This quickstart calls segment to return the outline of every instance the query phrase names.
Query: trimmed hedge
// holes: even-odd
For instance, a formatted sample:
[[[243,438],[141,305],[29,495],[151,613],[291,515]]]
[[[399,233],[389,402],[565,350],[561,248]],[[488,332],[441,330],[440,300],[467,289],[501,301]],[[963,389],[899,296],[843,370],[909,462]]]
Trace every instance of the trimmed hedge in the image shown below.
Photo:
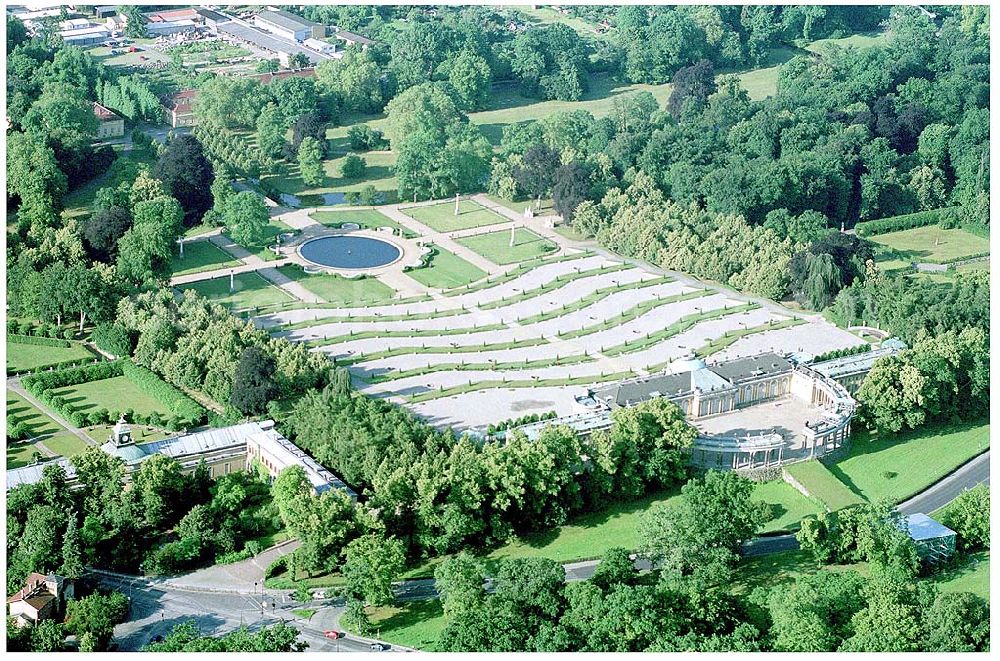
[[[16,334],[8,332],[7,339],[8,343],[15,343],[22,344],[43,346],[61,348],[67,348],[71,346],[70,341],[37,336]]]
[[[137,385],[141,391],[163,404],[171,412],[171,417],[167,422],[168,429],[174,430],[186,427],[198,426],[206,417],[206,410],[200,405],[177,388],[166,382],[153,372],[144,367],[136,365],[129,359],[122,361],[123,367],[123,375]]]
[[[978,223],[966,222],[961,224],[961,229],[978,237],[988,239],[990,238],[990,233],[989,226]]]
[[[821,362],[834,359],[863,353],[871,351],[871,344],[863,344],[858,346],[824,352],[813,359],[813,362]]]
[[[855,227],[855,231],[858,236],[865,237],[888,233],[937,224],[946,213],[954,213],[957,207],[947,207],[938,209],[929,210],[858,223]]]
[[[112,424],[124,413],[129,422],[167,428],[172,431],[201,424],[207,415],[205,409],[183,393],[165,382],[150,370],[133,364],[130,359],[102,362],[73,369],[36,373],[21,380],[24,387],[35,396],[77,427],[101,424]],[[155,412],[147,416],[136,413],[129,408],[122,411],[112,411],[101,409],[85,412],[77,409],[60,396],[54,394],[55,390],[88,382],[118,377],[124,376],[134,383],[138,389],[164,405],[171,412],[167,420]]]

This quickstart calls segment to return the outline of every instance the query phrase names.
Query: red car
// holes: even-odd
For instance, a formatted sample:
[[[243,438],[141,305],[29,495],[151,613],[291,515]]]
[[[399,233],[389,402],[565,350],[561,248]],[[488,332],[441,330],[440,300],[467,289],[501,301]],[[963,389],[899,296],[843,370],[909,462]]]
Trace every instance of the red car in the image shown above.
[[[323,632],[325,637],[336,640],[344,636],[344,632],[339,632],[335,630],[327,630]]]
[[[137,52],[138,49],[134,46],[132,46],[129,48],[129,52]]]

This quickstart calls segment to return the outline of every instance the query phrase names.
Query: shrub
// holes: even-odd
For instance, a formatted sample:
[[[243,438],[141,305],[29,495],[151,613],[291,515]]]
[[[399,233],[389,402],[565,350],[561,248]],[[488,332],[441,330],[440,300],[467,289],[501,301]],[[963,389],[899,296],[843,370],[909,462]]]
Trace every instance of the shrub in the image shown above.
[[[30,436],[31,430],[29,426],[24,421],[14,421],[13,416],[8,416],[7,421],[7,427],[6,434],[8,442],[14,442],[24,440]]]
[[[342,163],[341,168],[341,177],[348,179],[357,179],[362,177],[366,170],[366,163],[364,159],[354,154],[348,154]]]
[[[56,338],[60,336],[61,332],[60,327],[53,325],[47,329],[46,335],[51,338]]]
[[[18,323],[18,332],[23,335],[31,335],[34,331],[34,324],[30,321],[25,320]]]
[[[947,507],[941,520],[943,524],[954,530],[958,535],[958,545],[960,549],[990,548],[990,500],[989,487],[982,484],[965,491]]]
[[[264,577],[266,579],[271,578],[286,573],[288,570],[288,560],[287,556],[280,556],[270,563],[265,570]]]
[[[859,223],[855,227],[856,235],[863,237],[871,236],[936,224],[940,222],[942,215],[953,208],[944,208],[918,212]]]
[[[120,324],[114,323],[105,323],[97,325],[92,335],[92,339],[99,348],[112,355],[118,357],[125,357],[130,356],[134,346],[133,339],[125,327]]]
[[[248,559],[254,555],[246,549],[239,551],[235,551],[218,555],[215,559],[215,564],[221,565],[222,564],[230,564]]]
[[[71,346],[66,340],[17,334],[8,334],[8,342],[20,344],[44,346],[60,348],[65,348]]]
[[[65,340],[74,340],[76,333],[72,328],[68,328],[64,330],[62,335]]]
[[[351,126],[347,132],[347,136],[352,150],[365,151],[384,148],[385,142],[382,132],[374,129],[364,124]]]
[[[865,353],[871,350],[871,344],[863,344],[858,346],[835,350],[829,351],[814,357],[813,362],[821,362],[838,358]]]

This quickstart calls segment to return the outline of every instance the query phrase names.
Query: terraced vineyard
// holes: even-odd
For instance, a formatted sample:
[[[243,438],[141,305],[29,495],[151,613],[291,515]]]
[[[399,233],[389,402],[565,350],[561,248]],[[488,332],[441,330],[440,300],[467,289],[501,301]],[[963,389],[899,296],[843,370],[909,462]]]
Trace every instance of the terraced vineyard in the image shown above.
[[[693,281],[666,276],[593,252],[567,248],[554,255],[528,261],[502,273],[425,298],[398,299],[365,308],[310,305],[271,310],[256,321],[275,334],[306,343],[352,371],[357,388],[371,395],[389,397],[436,424],[475,429],[503,419],[552,410],[564,415],[582,410],[574,399],[592,385],[668,370],[671,362],[691,353],[714,360],[774,349],[782,352],[823,350],[856,344],[857,338],[820,320],[808,321]]]

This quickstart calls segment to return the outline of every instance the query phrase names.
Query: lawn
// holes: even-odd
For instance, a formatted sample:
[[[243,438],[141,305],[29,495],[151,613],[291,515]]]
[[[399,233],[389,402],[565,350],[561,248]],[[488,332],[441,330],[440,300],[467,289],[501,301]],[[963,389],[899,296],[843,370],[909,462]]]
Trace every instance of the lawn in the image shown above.
[[[470,200],[461,200],[459,204],[459,215],[454,215],[455,203],[449,202],[427,206],[403,208],[402,212],[434,230],[440,232],[449,232],[509,222],[507,218]]]
[[[932,579],[941,592],[972,592],[988,601],[990,590],[989,580],[990,576],[990,551],[980,551],[959,559],[955,566],[944,570]]]
[[[35,441],[39,441],[54,453],[69,457],[85,449],[85,443],[58,423],[51,417],[11,390],[7,390],[7,415],[27,424]],[[30,463],[33,454],[37,451],[45,457],[45,453],[33,443],[8,445],[7,452],[7,468],[16,468]]]
[[[6,367],[8,374],[41,368],[65,361],[93,358],[94,354],[81,343],[73,342],[67,347],[54,347],[12,342],[8,336],[6,360]]]
[[[485,277],[486,273],[474,265],[462,259],[450,252],[435,246],[436,253],[430,258],[430,263],[426,266],[405,272],[408,276],[427,287],[445,289],[460,287]]]
[[[832,46],[843,48],[847,48],[851,47],[861,49],[884,44],[887,39],[887,33],[883,32],[855,34],[848,37],[831,39],[820,39],[812,42],[804,48],[818,54],[822,54]]]
[[[488,561],[532,557],[545,557],[564,563],[601,557],[608,549],[620,547],[635,551],[640,545],[639,527],[642,516],[656,505],[670,505],[680,500],[680,488],[651,495],[625,503],[614,503],[602,511],[580,515],[567,524],[552,530],[531,534],[494,550],[486,556]],[[819,512],[818,505],[781,480],[756,485],[754,497],[769,504],[774,518],[764,526],[762,532],[775,532],[780,530],[796,528],[802,517]],[[409,578],[431,576],[434,569],[444,558],[435,558],[411,569],[405,576]]]
[[[200,281],[180,286],[180,290],[193,290],[199,295],[236,310],[240,310],[295,301],[294,297],[253,271],[234,275],[234,292],[230,292],[228,277],[223,277]]]
[[[496,264],[504,265],[536,258],[551,252],[558,250],[558,246],[554,243],[530,230],[525,228],[517,228],[514,232],[514,246],[510,245],[511,233],[505,230],[456,239],[457,243],[470,249]]]
[[[136,443],[145,443],[164,439],[177,435],[175,432],[170,432],[143,425],[134,425],[129,420],[132,433],[132,437]],[[108,440],[115,425],[97,425],[90,427],[86,427],[82,429],[85,434],[97,443],[102,444]]]
[[[936,225],[932,225],[868,237],[870,241],[885,248],[879,266],[885,270],[890,270],[914,262],[946,263],[990,252],[989,239],[977,236],[961,229],[943,229]]]
[[[391,227],[398,233],[411,239],[419,235],[374,209],[358,209],[356,210],[327,210],[314,212],[309,216],[314,220],[320,223],[334,228],[338,227],[343,223],[356,223],[363,228],[374,229],[385,227]]]
[[[139,414],[146,415],[156,412],[162,417],[169,417],[170,413],[169,409],[152,397],[142,392],[134,382],[124,376],[119,376],[65,387],[53,390],[53,394],[63,397],[74,410],[87,412],[96,409],[102,408],[112,411],[119,411],[130,408]]]
[[[184,244],[184,257],[180,256],[179,247],[175,252],[171,264],[172,274],[176,276],[196,273],[223,268],[238,266],[240,262],[234,259],[230,254],[219,248],[209,240],[192,241]]]
[[[305,274],[301,266],[292,263],[278,268],[279,272],[300,284],[311,292],[331,303],[338,303],[348,306],[355,306],[367,303],[372,304],[387,301],[397,295],[395,290],[373,277],[345,278],[338,275],[324,274]]]
[[[864,432],[856,433],[851,441],[849,453],[842,458],[824,462],[833,474],[850,489],[870,502],[885,498],[897,503],[923,490],[989,447],[989,424],[973,423],[946,427],[938,426],[882,439]]]
[[[327,206],[340,200],[341,195],[335,195],[339,200],[326,200],[323,195],[360,191],[368,185],[374,186],[375,190],[383,195],[382,203],[392,203],[397,201],[398,185],[394,172],[396,156],[393,152],[382,151],[357,154],[366,162],[366,171],[362,177],[355,179],[347,179],[340,176],[342,164],[346,154],[324,161],[324,180],[319,186],[311,186],[304,183],[299,174],[298,164],[294,162],[288,164],[288,173],[284,175],[274,175],[267,177],[265,181],[281,192],[296,196],[301,207],[312,207]],[[347,127],[339,127],[345,134]]]
[[[824,571],[843,572],[853,570],[864,576],[868,576],[869,568],[865,562],[843,565],[822,565],[816,562],[809,552],[796,550],[749,558],[742,561],[736,574],[734,592],[745,594],[759,586],[774,588],[790,583],[798,578]],[[969,591],[989,599],[989,551],[984,551],[957,558],[955,567],[946,567],[930,577],[917,580],[934,583],[941,592]]]
[[[832,511],[860,503],[864,500],[848,488],[821,462],[816,460],[787,465],[786,471],[813,496],[822,502]]]
[[[394,644],[426,651],[433,651],[439,638],[447,623],[440,601],[436,599],[424,601],[410,601],[391,606],[374,608],[369,607],[366,611],[373,626],[377,638]]]

